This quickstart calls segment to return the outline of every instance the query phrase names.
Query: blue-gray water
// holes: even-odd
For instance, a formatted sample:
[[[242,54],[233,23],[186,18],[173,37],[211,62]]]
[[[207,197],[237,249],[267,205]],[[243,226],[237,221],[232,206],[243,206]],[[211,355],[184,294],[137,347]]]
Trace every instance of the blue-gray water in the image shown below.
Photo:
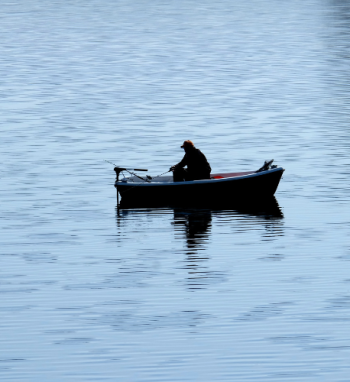
[[[0,4],[0,124],[1,128],[0,333],[0,381],[209,381],[350,381],[350,213],[349,161],[350,135],[350,2],[337,0],[253,1],[206,0],[152,1],[93,0],[89,1],[9,0]],[[117,212],[113,167],[104,162],[105,158],[121,165],[149,167],[149,175],[158,175],[183,158],[180,146],[184,139],[191,139],[206,154],[214,172],[257,170],[270,157],[286,169],[276,196],[282,215],[255,214],[239,210],[140,209]]]

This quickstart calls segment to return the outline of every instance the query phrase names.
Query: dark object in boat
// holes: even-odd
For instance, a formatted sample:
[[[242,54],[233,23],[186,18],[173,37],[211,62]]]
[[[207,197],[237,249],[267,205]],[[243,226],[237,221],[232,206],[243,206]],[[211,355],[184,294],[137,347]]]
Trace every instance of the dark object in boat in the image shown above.
[[[212,174],[210,179],[179,182],[173,182],[172,176],[165,176],[155,177],[151,179],[141,179],[135,176],[116,180],[115,187],[122,198],[121,203],[125,205],[130,204],[134,204],[138,207],[144,207],[162,205],[195,205],[209,203],[213,201],[220,201],[220,203],[227,203],[236,205],[248,200],[252,201],[274,196],[284,171],[282,167],[273,166],[271,169],[272,161],[265,161],[264,166],[257,171],[230,173],[220,173]]]
[[[271,160],[265,161],[263,166],[258,170],[255,172],[260,172],[268,170],[271,168],[275,168],[278,166],[271,166],[274,160],[273,159]]]

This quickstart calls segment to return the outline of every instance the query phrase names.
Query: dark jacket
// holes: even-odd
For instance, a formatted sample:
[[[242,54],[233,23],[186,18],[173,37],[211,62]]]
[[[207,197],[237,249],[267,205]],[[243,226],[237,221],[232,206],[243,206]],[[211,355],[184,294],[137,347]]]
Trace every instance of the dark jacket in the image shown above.
[[[188,172],[195,175],[200,175],[204,174],[210,176],[211,168],[205,156],[199,149],[194,148],[187,151],[183,159],[174,167],[181,168],[187,166]]]

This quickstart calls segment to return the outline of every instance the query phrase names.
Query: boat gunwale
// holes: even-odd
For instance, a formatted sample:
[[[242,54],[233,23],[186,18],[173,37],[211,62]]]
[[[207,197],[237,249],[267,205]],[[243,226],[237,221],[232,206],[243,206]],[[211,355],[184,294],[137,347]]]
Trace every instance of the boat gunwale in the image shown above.
[[[252,178],[273,173],[282,171],[282,174],[285,170],[281,167],[276,168],[267,170],[243,175],[224,178],[214,179],[216,178],[198,180],[178,182],[134,182],[129,183],[125,181],[120,180],[115,182],[115,187],[123,186],[128,187],[150,187],[169,186],[174,187],[204,184],[212,184],[228,182],[235,180],[245,179]],[[219,174],[224,174],[223,172]]]

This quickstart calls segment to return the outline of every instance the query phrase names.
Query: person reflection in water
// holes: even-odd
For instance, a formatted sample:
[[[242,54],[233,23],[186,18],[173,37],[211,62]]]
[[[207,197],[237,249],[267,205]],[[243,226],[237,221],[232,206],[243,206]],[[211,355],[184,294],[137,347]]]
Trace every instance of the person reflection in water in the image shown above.
[[[178,227],[185,227],[186,240],[187,244],[187,248],[191,251],[196,251],[202,247],[207,241],[210,233],[211,225],[212,218],[211,211],[207,210],[195,210],[190,212],[185,210],[174,210],[174,225]]]
[[[196,148],[191,140],[186,140],[181,147],[185,152],[183,159],[177,164],[171,167],[170,170],[173,171],[173,178],[174,182],[186,181],[195,180],[206,179],[210,179],[211,168],[204,154],[200,150]],[[187,169],[183,168],[187,165]]]
[[[207,249],[211,228],[212,215],[210,210],[174,210],[174,225],[176,233],[185,233],[187,247],[186,256],[184,260],[184,269],[186,269],[188,273],[184,280],[188,289],[192,291],[208,288],[214,276],[212,269],[208,266],[209,252],[205,250]]]

